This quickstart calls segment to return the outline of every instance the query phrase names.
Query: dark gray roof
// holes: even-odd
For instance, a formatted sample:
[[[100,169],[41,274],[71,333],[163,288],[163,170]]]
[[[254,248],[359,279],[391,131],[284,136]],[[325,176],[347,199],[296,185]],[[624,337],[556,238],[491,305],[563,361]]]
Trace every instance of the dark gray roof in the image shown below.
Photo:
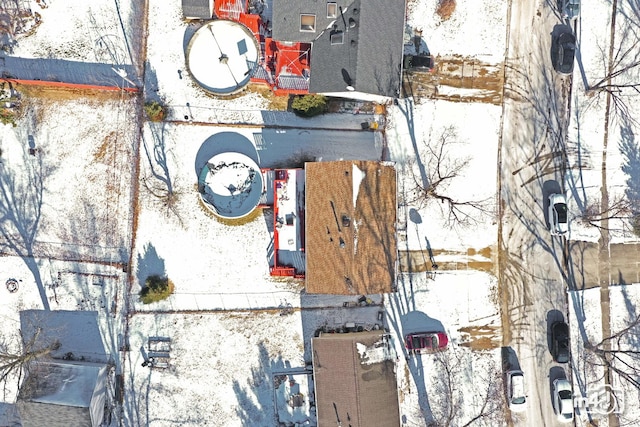
[[[273,0],[273,39],[280,41],[303,42],[312,42],[311,73],[309,91],[313,93],[345,92],[347,86],[352,86],[356,91],[392,97],[397,97],[400,85],[405,15],[405,0],[336,0],[338,11],[337,18],[327,18],[327,1],[301,0],[293,3],[288,0]],[[300,31],[300,14],[311,14],[316,16],[315,32]],[[340,39],[342,33],[343,44],[331,44],[332,35]]]
[[[184,18],[211,19],[213,14],[212,0],[182,0],[182,7]]]

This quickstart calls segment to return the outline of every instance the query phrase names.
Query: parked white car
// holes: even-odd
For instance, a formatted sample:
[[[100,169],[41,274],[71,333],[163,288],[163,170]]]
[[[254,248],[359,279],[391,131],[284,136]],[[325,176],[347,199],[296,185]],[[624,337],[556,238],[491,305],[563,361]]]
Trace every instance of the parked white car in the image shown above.
[[[554,194],[549,195],[549,210],[548,212],[549,228],[552,235],[564,235],[568,230],[568,212],[566,200],[566,196],[563,194]]]
[[[559,421],[565,423],[572,422],[574,415],[574,407],[571,384],[567,379],[557,379],[553,381],[553,407]]]
[[[523,371],[518,370],[509,370],[506,374],[506,390],[509,409],[514,412],[521,412],[526,410],[526,399],[524,377]]]

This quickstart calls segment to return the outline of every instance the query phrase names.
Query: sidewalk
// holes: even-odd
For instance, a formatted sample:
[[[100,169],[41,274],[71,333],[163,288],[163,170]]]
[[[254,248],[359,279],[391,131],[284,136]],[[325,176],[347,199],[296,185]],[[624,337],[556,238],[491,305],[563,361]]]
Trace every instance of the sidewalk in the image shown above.
[[[232,110],[188,105],[182,106],[171,105],[166,121],[178,123],[205,125],[237,125],[278,128],[293,128],[327,130],[340,130],[359,131],[368,130],[371,123],[378,123],[378,128],[382,128],[384,124],[384,116],[365,113],[352,114],[348,113],[329,113],[311,118],[302,118],[291,112],[259,110]]]

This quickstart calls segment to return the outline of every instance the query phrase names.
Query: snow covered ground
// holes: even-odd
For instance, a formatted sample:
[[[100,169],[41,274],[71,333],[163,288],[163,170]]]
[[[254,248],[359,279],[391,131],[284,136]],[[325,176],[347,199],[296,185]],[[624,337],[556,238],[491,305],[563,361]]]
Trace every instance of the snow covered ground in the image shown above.
[[[638,389],[619,375],[614,375],[610,388],[605,385],[602,360],[593,351],[585,350],[585,343],[593,345],[598,349],[604,350],[601,318],[602,314],[599,289],[569,292],[569,322],[571,329],[572,376],[574,387],[577,426],[588,425],[592,419],[600,425],[608,425],[608,413],[613,412],[620,415],[621,425],[634,425],[640,417],[640,410],[636,402],[640,397]],[[640,284],[610,286],[611,334],[620,334],[638,319],[637,303],[640,299]],[[636,349],[638,345],[638,327],[637,322],[634,327],[616,339],[610,341],[611,350],[623,352]],[[614,353],[617,359],[613,366],[636,379],[637,359],[621,353]]]
[[[14,195],[31,194],[33,178],[43,176],[40,201],[28,207],[26,225],[36,226],[35,239],[18,242],[32,246],[38,257],[28,263],[16,257],[2,257],[0,263],[0,312],[4,337],[16,334],[19,310],[35,308],[98,310],[106,348],[116,361],[117,372],[124,373],[123,425],[176,426],[274,426],[278,397],[273,383],[275,373],[310,362],[309,342],[318,328],[353,322],[364,325],[384,324],[394,337],[402,424],[425,426],[424,411],[430,409],[437,420],[448,405],[457,404],[459,425],[476,416],[486,385],[495,380],[500,394],[499,315],[495,298],[496,277],[480,271],[466,270],[401,275],[398,294],[373,297],[377,305],[344,310],[345,297],[315,297],[300,293],[300,282],[275,280],[267,275],[271,220],[268,211],[242,226],[230,226],[211,217],[201,205],[195,186],[200,158],[232,142],[253,154],[260,167],[274,167],[285,161],[387,158],[398,163],[400,195],[407,231],[401,250],[435,249],[452,252],[451,259],[467,262],[466,250],[493,247],[496,242],[496,165],[501,109],[493,105],[406,99],[388,107],[385,153],[380,133],[344,131],[356,128],[369,117],[348,114],[305,121],[264,111],[268,101],[253,91],[225,101],[207,96],[187,75],[184,48],[197,26],[181,21],[180,1],[150,2],[145,93],[148,99],[161,99],[171,108],[170,119],[187,123],[145,124],[140,149],[138,224],[133,251],[131,309],[136,311],[128,323],[128,343],[121,342],[121,321],[126,279],[119,263],[128,261],[134,164],[134,100],[119,97],[41,100],[33,97],[17,127],[1,126],[2,170],[12,171]],[[114,2],[105,0],[91,2],[50,0],[35,35],[21,39],[14,52],[16,56],[131,63]],[[407,28],[422,30],[431,54],[474,56],[491,63],[502,63],[505,49],[506,2],[459,0],[451,20],[442,22],[434,15],[435,1],[410,1]],[[591,83],[601,77],[600,61],[593,59],[609,28],[602,21],[608,2],[582,11],[580,44],[584,67],[576,68],[569,147],[581,147],[569,161],[591,166],[567,178],[595,198],[600,181],[602,99],[585,96],[578,71]],[[468,224],[449,228],[440,203],[420,203],[414,192],[429,165],[427,144],[437,140],[450,129],[452,147],[443,163],[468,162],[445,191],[460,200],[482,201],[487,211]],[[441,355],[409,356],[402,347],[402,336],[414,327],[415,314],[440,322],[451,338],[450,349]],[[177,288],[169,300],[147,306],[136,301],[142,280],[150,273],[166,273]],[[625,157],[618,147],[628,133],[610,132],[608,186],[619,194],[627,177],[619,171]],[[149,336],[171,339],[169,368],[142,366],[149,353]],[[285,130],[207,126],[204,122],[271,123],[281,120],[292,126]],[[133,2],[118,2],[129,42],[135,42]],[[443,367],[450,366],[458,388],[449,397],[442,387]],[[571,238],[594,240],[596,233],[576,222],[572,225]],[[597,308],[584,324],[586,330],[598,332]],[[10,294],[3,283],[11,277],[19,281],[19,291]],[[622,224],[615,239],[632,240]],[[119,350],[125,343],[129,349],[121,367]],[[64,263],[54,259],[65,257],[84,261]],[[637,99],[629,96],[630,105],[637,111]],[[38,155],[27,154],[32,142]],[[378,318],[378,310],[385,310],[384,321]],[[576,202],[572,202],[572,212],[580,211]],[[500,423],[499,416],[485,425]],[[291,304],[292,313],[281,310]]]

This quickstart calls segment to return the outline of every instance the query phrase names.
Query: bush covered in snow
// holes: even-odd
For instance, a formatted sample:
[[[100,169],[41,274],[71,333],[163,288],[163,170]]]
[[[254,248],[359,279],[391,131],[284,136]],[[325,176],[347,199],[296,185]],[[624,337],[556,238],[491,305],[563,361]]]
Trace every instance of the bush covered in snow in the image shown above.
[[[157,275],[152,275],[147,278],[145,282],[145,287],[140,292],[140,298],[144,305],[163,300],[169,297],[174,290],[174,284],[168,277],[164,277]]]

